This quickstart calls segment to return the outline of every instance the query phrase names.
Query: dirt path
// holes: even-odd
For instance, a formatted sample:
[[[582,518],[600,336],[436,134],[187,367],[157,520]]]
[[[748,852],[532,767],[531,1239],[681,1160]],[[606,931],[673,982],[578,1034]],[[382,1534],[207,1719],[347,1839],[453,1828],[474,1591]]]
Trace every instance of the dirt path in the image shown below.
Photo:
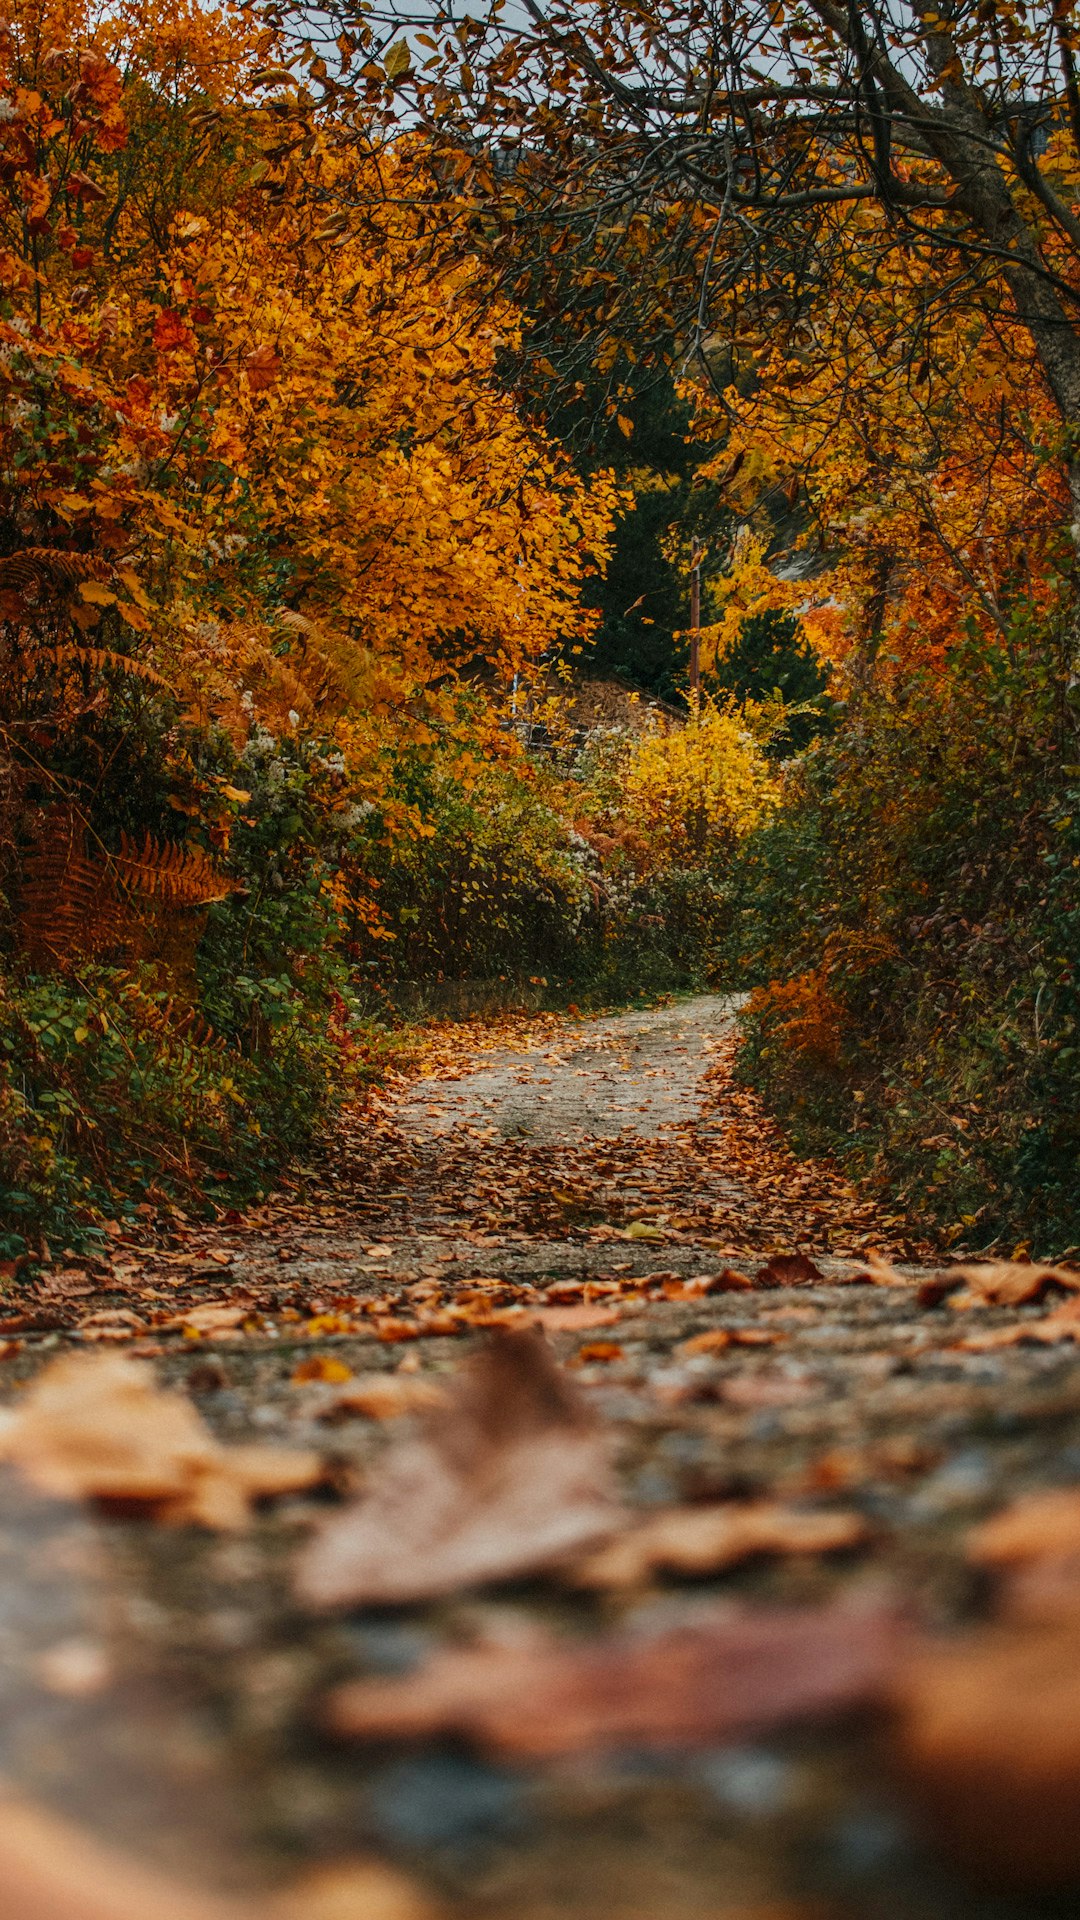
[[[9,1403],[56,1352],[83,1345],[143,1355],[188,1395],[219,1438],[329,1450],[340,1489],[373,1475],[404,1424],[357,1415],[327,1423],[336,1393],[360,1375],[446,1383],[489,1329],[542,1321],[556,1353],[609,1438],[622,1496],[635,1510],[752,1499],[859,1518],[854,1551],[758,1556],[689,1585],[659,1573],[607,1598],[533,1584],[469,1589],[417,1606],[313,1617],[291,1596],[287,1568],[312,1526],[311,1499],[285,1502],[237,1537],[89,1515],[38,1497],[9,1475],[0,1504],[0,1774],[169,1866],[240,1886],[305,1861],[369,1852],[399,1865],[454,1920],[1032,1920],[1050,1908],[982,1894],[940,1860],[894,1787],[873,1726],[779,1732],[520,1763],[442,1737],[342,1748],[316,1730],[332,1682],[409,1673],[440,1649],[509,1641],[542,1622],[569,1633],[647,1632],[725,1607],[876,1605],[885,1586],[929,1623],[964,1623],[983,1606],[982,1585],[962,1554],[967,1529],[1017,1491],[1080,1478],[1080,1365],[1072,1342],[970,1349],[957,1342],[1044,1315],[1046,1307],[920,1305],[916,1285],[852,1285],[869,1248],[928,1259],[900,1222],[877,1216],[835,1174],[795,1165],[729,1071],[731,1006],[707,997],[594,1021],[538,1015],[436,1037],[427,1068],[349,1119],[323,1162],[246,1220],[178,1232],[154,1246],[119,1236],[109,1262],[56,1269],[11,1305],[2,1378]]]

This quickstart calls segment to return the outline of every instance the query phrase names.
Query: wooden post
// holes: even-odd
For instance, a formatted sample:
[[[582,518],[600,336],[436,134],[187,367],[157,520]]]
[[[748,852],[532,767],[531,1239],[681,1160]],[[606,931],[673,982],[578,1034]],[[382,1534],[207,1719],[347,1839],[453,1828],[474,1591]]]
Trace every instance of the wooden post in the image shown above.
[[[700,602],[702,546],[695,540],[692,547],[691,559],[690,670],[690,689],[692,706],[696,709],[700,699],[701,686],[700,665]]]

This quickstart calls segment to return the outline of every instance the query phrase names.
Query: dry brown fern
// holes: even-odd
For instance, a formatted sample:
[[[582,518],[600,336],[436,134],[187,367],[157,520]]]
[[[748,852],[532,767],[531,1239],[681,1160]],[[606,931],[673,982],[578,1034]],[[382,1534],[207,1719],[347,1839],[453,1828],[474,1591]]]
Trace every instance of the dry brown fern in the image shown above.
[[[88,853],[86,820],[76,807],[57,805],[40,816],[32,846],[23,859],[16,904],[16,929],[21,947],[33,964],[53,966],[114,950],[150,960],[161,958],[166,977],[185,987],[194,982],[194,951],[200,927],[186,928],[193,911],[238,889],[202,849],[161,842],[148,832],[141,843],[122,833],[119,853]],[[173,939],[182,932],[177,916],[185,923],[185,937]]]
[[[17,926],[20,942],[33,964],[60,965],[77,956],[93,955],[115,946],[121,937],[122,911],[114,880],[106,862],[88,855],[86,848],[86,822],[76,808],[59,806],[51,808],[40,820],[34,844],[24,860],[17,902]]]
[[[95,672],[116,671],[129,675],[166,692],[172,692],[170,684],[157,670],[133,656],[106,649],[73,644],[35,648],[33,658],[50,660],[61,666],[86,667]]]
[[[147,999],[140,1003],[140,1024],[154,1030],[167,1039],[184,1042],[191,1046],[220,1053],[225,1050],[227,1043],[224,1037],[218,1035],[203,1014],[193,1006],[180,1007],[171,995],[163,1002]]]
[[[28,547],[0,558],[0,591],[40,595],[43,589],[51,588],[64,594],[70,593],[85,580],[103,578],[106,568],[97,556],[64,550],[42,547]]]
[[[119,880],[132,891],[165,901],[176,907],[197,907],[219,900],[240,889],[239,883],[224,875],[202,848],[159,841],[147,831],[141,845],[122,831],[120,852],[110,857]]]

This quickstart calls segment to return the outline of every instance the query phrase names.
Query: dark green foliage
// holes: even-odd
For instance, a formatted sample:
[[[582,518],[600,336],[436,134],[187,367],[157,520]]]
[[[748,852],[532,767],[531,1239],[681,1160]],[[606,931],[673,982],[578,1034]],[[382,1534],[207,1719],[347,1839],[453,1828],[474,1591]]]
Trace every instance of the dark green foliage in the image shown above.
[[[633,431],[627,438],[615,418],[604,417],[599,381],[575,402],[555,409],[550,422],[553,433],[573,446],[585,473],[609,467],[634,500],[617,525],[613,553],[604,577],[587,583],[585,599],[600,611],[600,625],[589,655],[589,670],[616,676],[632,686],[672,701],[685,695],[689,647],[679,634],[690,622],[689,556],[695,536],[715,553],[725,545],[727,520],[714,484],[699,474],[712,449],[689,440],[690,408],[676,393],[671,374],[654,372],[630,380],[631,396],[623,402],[622,418],[632,420]]]
[[[802,1144],[838,1150],[851,1165],[976,1246],[1020,1239],[1057,1250],[1080,1239],[1080,708],[1057,643],[1019,632],[1005,645],[965,644],[939,673],[915,678],[899,691],[880,690],[845,715],[834,739],[818,744],[790,776],[783,812],[746,846],[740,884],[742,960],[752,979],[782,983],[754,996],[748,1023],[745,1068],[769,1093]]]
[[[763,701],[778,697],[791,711],[770,745],[774,756],[802,750],[831,726],[831,703],[826,696],[827,676],[802,633],[798,620],[790,614],[766,611],[745,619],[736,646],[727,654],[714,678],[719,687],[731,693],[738,702]]]

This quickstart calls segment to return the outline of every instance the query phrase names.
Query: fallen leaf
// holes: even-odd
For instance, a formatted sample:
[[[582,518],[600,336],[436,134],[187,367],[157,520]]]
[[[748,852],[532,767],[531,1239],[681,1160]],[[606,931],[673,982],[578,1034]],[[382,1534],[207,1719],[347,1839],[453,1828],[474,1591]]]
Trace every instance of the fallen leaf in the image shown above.
[[[1057,1266],[1025,1262],[1000,1261],[956,1265],[937,1274],[920,1286],[917,1297],[920,1305],[933,1307],[948,1299],[951,1306],[960,1309],[976,1306],[1017,1306],[1042,1299],[1051,1286],[1073,1292],[1080,1290],[1080,1272]]]
[[[351,1368],[342,1360],[330,1355],[320,1354],[303,1358],[294,1369],[291,1378],[293,1384],[325,1383],[338,1386],[351,1379]]]
[[[200,1334],[227,1331],[240,1327],[252,1315],[250,1306],[236,1306],[225,1303],[206,1303],[191,1308],[170,1318],[163,1324],[168,1328],[190,1329]]]
[[[128,1858],[53,1813],[26,1802],[6,1797],[0,1799],[0,1884],[4,1920],[152,1920],[260,1920],[253,1905],[178,1886],[152,1868]]]
[[[703,1332],[680,1343],[674,1351],[680,1359],[705,1354],[721,1352],[732,1346],[746,1347],[759,1347],[783,1343],[786,1337],[782,1332],[764,1329],[734,1329],[718,1328]]]
[[[319,1609],[358,1603],[403,1603],[451,1592],[466,1586],[534,1573],[616,1529],[621,1517],[613,1491],[604,1443],[567,1376],[559,1370],[543,1338],[534,1331],[496,1333],[456,1380],[447,1404],[429,1413],[424,1434],[397,1444],[382,1461],[367,1495],[325,1524],[302,1552],[295,1583],[302,1602]]]
[[[1036,1630],[997,1628],[969,1635],[958,1644],[924,1650],[902,1670],[896,1687],[898,1764],[905,1780],[916,1795],[938,1840],[998,1893],[1005,1886],[1044,1889],[1073,1885],[1080,1877],[1080,1624]]]
[[[574,1356],[571,1365],[586,1365],[596,1363],[610,1363],[623,1358],[624,1350],[620,1343],[612,1341],[596,1341],[584,1344]]]
[[[333,1692],[325,1716],[330,1732],[367,1740],[420,1740],[443,1735],[460,1735],[497,1754],[529,1759],[615,1747],[691,1748],[762,1733],[777,1726],[832,1717],[882,1698],[896,1660],[899,1629],[892,1611],[839,1605],[818,1609],[733,1614],[727,1609],[667,1630],[627,1632],[583,1640],[565,1639],[541,1630],[525,1641],[444,1650],[417,1671],[390,1681],[355,1680]]]
[[[638,1586],[657,1570],[686,1575],[706,1575],[762,1554],[814,1555],[848,1549],[863,1543],[869,1533],[865,1522],[857,1513],[816,1510],[765,1502],[666,1509],[646,1516],[637,1525],[571,1564],[564,1577],[575,1587],[604,1591]]]
[[[146,1322],[132,1311],[118,1308],[104,1308],[89,1315],[77,1323],[77,1331],[83,1340],[89,1342],[131,1339],[136,1333],[146,1332]]]
[[[389,1419],[446,1404],[446,1393],[435,1382],[399,1372],[369,1374],[353,1378],[320,1408],[318,1417],[327,1421],[354,1413],[377,1420]]]
[[[790,1255],[773,1255],[754,1275],[754,1284],[758,1287],[786,1287],[807,1285],[822,1281],[824,1277],[814,1262],[805,1255],[797,1253]]]
[[[885,1287],[905,1286],[910,1288],[914,1283],[910,1277],[903,1274],[894,1265],[875,1254],[870,1254],[864,1263],[853,1272],[839,1276],[839,1285],[869,1285]]]
[[[1073,1296],[1066,1299],[1049,1314],[1039,1320],[1026,1320],[1010,1326],[989,1329],[969,1335],[951,1344],[957,1350],[984,1352],[1027,1343],[1055,1344],[1067,1340],[1080,1341],[1080,1297]]]
[[[296,1885],[270,1902],[265,1920],[435,1920],[438,1910],[432,1899],[404,1874],[378,1861],[356,1860],[321,1866],[310,1872]],[[148,1914],[145,1920],[157,1920]]]
[[[1062,1488],[1048,1490],[1019,1499],[997,1515],[974,1530],[967,1542],[968,1557],[973,1563],[999,1570],[1012,1568],[1045,1556],[1080,1556],[1080,1488]]]
[[[531,1312],[530,1317],[541,1325],[545,1332],[583,1331],[615,1324],[622,1317],[619,1308],[584,1303],[580,1305],[541,1307]]]
[[[8,1412],[0,1431],[0,1458],[11,1460],[36,1487],[58,1498],[91,1499],[153,1509],[162,1519],[224,1529],[244,1525],[252,1499],[298,1491],[320,1482],[324,1473],[318,1455],[257,1446],[226,1448],[218,1444],[184,1394],[157,1388],[152,1368],[126,1356],[70,1354],[53,1361],[34,1381],[16,1412]]]
[[[726,1266],[718,1275],[710,1276],[708,1290],[713,1292],[728,1291],[744,1291],[753,1289],[754,1281],[742,1271]]]

